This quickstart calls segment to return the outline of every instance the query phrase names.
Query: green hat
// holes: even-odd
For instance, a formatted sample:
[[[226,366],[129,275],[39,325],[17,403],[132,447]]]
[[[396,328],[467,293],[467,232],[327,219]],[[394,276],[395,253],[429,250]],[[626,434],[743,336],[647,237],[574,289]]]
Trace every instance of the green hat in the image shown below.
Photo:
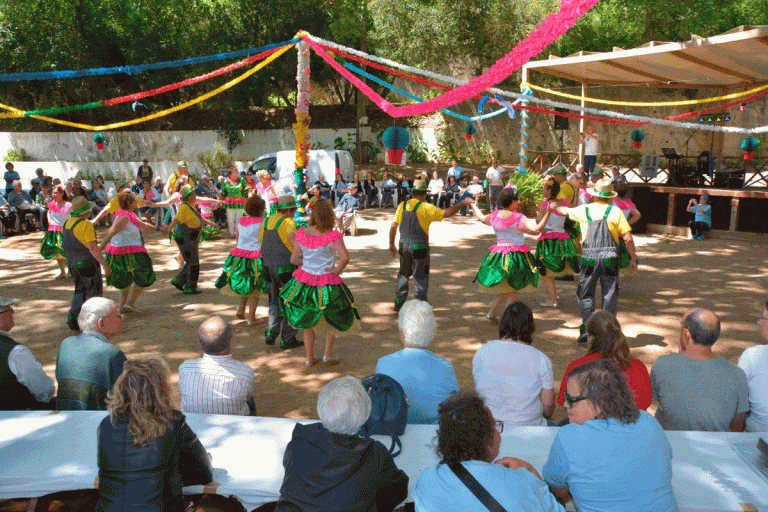
[[[194,192],[194,188],[190,185],[189,186],[188,184],[183,186],[180,190],[181,198],[183,199],[193,192]]]
[[[289,195],[284,195],[279,197],[276,207],[277,210],[286,209],[297,208],[296,202],[294,197]]]
[[[567,173],[567,169],[565,167],[561,166],[558,167],[551,171],[551,174],[565,174]]]
[[[594,183],[594,188],[587,189],[587,193],[591,196],[602,198],[612,198],[617,196],[617,194],[612,188],[612,184],[610,178],[603,178]]]
[[[124,187],[127,182],[127,179],[123,177],[124,178],[119,178],[116,182],[116,188],[118,191],[123,187]]]
[[[420,180],[415,180],[413,184],[413,190],[416,191],[426,191],[427,189],[427,185],[426,181],[419,179]]]
[[[188,166],[187,162],[182,160],[177,162],[177,167],[180,168],[184,168],[188,167]]]
[[[597,168],[592,171],[592,175],[597,175],[601,176],[604,175],[603,171]]]
[[[90,211],[92,207],[86,198],[82,196],[77,196],[72,202],[71,215],[76,217]]]

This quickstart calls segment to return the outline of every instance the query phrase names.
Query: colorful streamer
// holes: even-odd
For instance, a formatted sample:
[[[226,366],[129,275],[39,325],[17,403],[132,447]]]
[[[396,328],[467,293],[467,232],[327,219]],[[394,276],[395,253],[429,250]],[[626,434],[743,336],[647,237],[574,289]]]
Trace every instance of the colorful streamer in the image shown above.
[[[246,57],[253,54],[273,49],[298,42],[298,37],[284,42],[246,49],[191,58],[149,64],[121,66],[109,68],[94,68],[79,70],[56,71],[46,72],[31,72],[9,73],[0,74],[0,81],[19,81],[65,79],[82,77],[121,74],[135,75],[145,71],[167,68],[179,67],[235,58]]]

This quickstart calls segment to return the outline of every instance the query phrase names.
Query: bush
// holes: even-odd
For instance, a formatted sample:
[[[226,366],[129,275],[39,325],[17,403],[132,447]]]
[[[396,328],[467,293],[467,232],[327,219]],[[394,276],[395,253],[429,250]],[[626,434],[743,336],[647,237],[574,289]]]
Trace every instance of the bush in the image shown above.
[[[22,148],[18,149],[8,149],[8,150],[3,160],[8,161],[24,162],[29,161],[34,161],[34,158],[30,155]]]
[[[538,206],[544,199],[540,173],[531,170],[520,174],[512,170],[509,182],[515,184],[518,190],[519,202],[519,211],[530,218],[535,218]]]
[[[198,159],[201,163],[208,171],[211,176],[218,176],[221,169],[225,167],[232,159],[232,155],[224,148],[220,144],[215,144],[212,149],[199,154]]]

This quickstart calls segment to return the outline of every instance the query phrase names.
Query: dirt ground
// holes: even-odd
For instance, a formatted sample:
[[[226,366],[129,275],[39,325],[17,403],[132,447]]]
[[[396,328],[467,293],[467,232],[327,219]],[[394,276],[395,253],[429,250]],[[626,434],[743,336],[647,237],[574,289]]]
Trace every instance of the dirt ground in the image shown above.
[[[234,356],[255,368],[255,394],[259,415],[296,418],[314,418],[317,393],[327,381],[347,373],[361,378],[374,372],[377,359],[400,348],[393,303],[398,262],[386,251],[393,209],[362,210],[358,217],[359,235],[345,238],[352,259],[343,276],[353,294],[362,319],[359,328],[337,339],[334,353],[343,361],[337,366],[318,365],[305,371],[303,348],[282,351],[263,345],[263,324],[251,327],[234,317],[237,299],[220,293],[212,286],[234,241],[224,238],[206,241],[201,245],[201,295],[185,297],[169,283],[175,272],[174,249],[167,238],[151,232],[145,241],[159,279],[139,300],[140,313],[126,315],[122,333],[112,340],[130,357],[158,352],[166,357],[177,381],[177,368],[184,359],[201,356],[195,333],[201,321],[211,315],[222,315],[235,325]],[[724,240],[693,241],[679,237],[637,235],[636,240],[640,262],[638,275],[623,278],[619,306],[619,318],[634,355],[650,368],[657,357],[677,350],[680,316],[691,307],[712,308],[720,316],[724,331],[714,348],[718,354],[735,363],[744,349],[758,342],[756,322],[768,297],[768,245]],[[495,239],[491,229],[472,218],[459,216],[431,225],[432,267],[429,297],[437,319],[437,332],[430,349],[453,362],[462,388],[472,388],[472,356],[482,343],[498,337],[497,327],[484,318],[491,297],[472,282],[478,266]],[[62,339],[72,334],[64,324],[73,288],[70,280],[54,280],[58,266],[38,255],[42,232],[0,240],[0,295],[19,299],[15,315],[14,339],[27,345],[50,375],[54,377],[57,348]],[[568,363],[586,353],[576,342],[579,321],[574,282],[558,282],[561,308],[554,310],[537,305],[546,298],[544,287],[522,292],[520,298],[532,306],[536,320],[535,346],[552,359],[556,390]],[[266,297],[261,298],[257,316],[267,316]],[[104,296],[117,300],[117,290],[107,287]],[[565,418],[565,410],[559,405],[554,418]],[[103,238],[106,228],[98,228],[97,235]],[[528,238],[529,245],[535,248],[535,239]]]

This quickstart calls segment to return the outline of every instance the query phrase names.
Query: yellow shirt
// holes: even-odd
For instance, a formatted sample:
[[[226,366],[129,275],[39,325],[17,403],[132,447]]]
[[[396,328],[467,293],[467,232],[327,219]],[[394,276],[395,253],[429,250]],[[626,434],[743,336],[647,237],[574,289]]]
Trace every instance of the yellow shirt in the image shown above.
[[[115,197],[111,199],[107,206],[107,210],[110,214],[114,214],[119,209],[118,198],[116,195]],[[136,197],[136,202],[137,206],[143,206],[144,200],[140,198]]]
[[[560,191],[556,198],[559,199],[563,199],[567,200],[570,205],[574,204],[574,201],[576,193],[574,186],[568,181],[564,181],[564,182],[560,184]]]
[[[429,227],[432,222],[438,222],[444,219],[445,210],[439,208],[425,201],[421,201],[421,205],[416,212],[417,218],[420,226],[424,232],[428,235],[429,231]],[[394,221],[398,224],[402,223],[403,208],[407,208],[407,211],[413,211],[419,200],[412,199],[400,204],[398,207]]]
[[[96,242],[96,236],[93,224],[86,219],[81,219],[83,220],[74,228],[73,233],[77,240],[86,246],[91,242]],[[71,229],[75,222],[76,222],[82,218],[77,217],[72,217],[65,222],[64,227],[66,229]]]
[[[296,232],[296,228],[295,223],[292,217],[284,217],[281,213],[276,213],[268,218],[262,225],[259,235],[259,242],[263,241],[263,237],[265,226],[270,229],[273,229],[274,227],[281,218],[285,218],[278,228],[277,232],[282,242],[287,249],[292,252],[293,250],[293,244],[290,239],[289,235]]]
[[[174,218],[178,224],[183,224],[192,229],[196,229],[201,227],[202,223],[200,219],[194,210],[195,207],[183,202],[179,207],[178,212]]]
[[[175,188],[177,179],[182,175],[177,171],[169,177],[166,187],[166,191],[169,191],[168,196],[172,195],[176,190]],[[194,189],[196,185],[194,181],[190,176],[186,175],[188,179],[188,184]]]
[[[567,209],[568,215],[571,220],[579,223],[579,227],[582,235],[582,239],[586,239],[589,226],[589,222],[586,215],[586,209],[589,208],[590,217],[593,221],[601,219],[605,215],[605,211],[610,205],[599,203],[590,203],[590,204]],[[615,242],[618,243],[620,234],[632,231],[625,217],[619,208],[614,205],[607,219],[608,225]]]

